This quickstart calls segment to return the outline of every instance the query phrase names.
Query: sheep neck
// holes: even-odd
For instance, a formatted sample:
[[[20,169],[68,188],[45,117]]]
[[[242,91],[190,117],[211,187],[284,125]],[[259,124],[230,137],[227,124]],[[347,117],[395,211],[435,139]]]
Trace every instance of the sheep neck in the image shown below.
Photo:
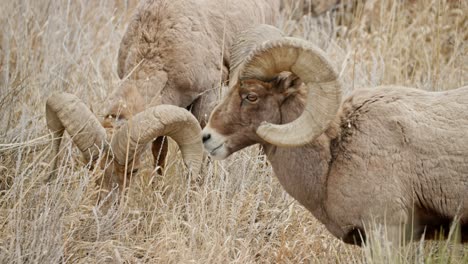
[[[274,171],[281,184],[289,194],[309,210],[320,222],[327,222],[327,215],[322,205],[326,195],[326,187],[327,175],[332,157],[330,149],[330,144],[331,140],[327,135],[323,134],[310,144],[301,147],[287,148],[279,147],[269,144],[263,144],[268,159],[272,165]],[[303,110],[302,100],[298,99],[282,105],[281,111],[282,117],[281,123],[289,123],[297,118]]]

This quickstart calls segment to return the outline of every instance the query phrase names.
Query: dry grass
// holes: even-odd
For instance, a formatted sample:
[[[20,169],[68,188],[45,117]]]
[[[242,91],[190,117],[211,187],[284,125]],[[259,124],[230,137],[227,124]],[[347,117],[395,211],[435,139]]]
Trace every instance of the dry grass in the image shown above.
[[[96,187],[94,181],[101,171],[90,172],[83,168],[79,153],[69,140],[65,140],[58,179],[47,186],[43,183],[49,164],[50,141],[44,121],[44,101],[53,91],[67,91],[78,95],[99,114],[111,91],[119,82],[116,72],[116,56],[119,42],[136,2],[131,0],[21,1],[0,0],[0,135],[0,263],[221,263],[225,262],[296,263],[308,262],[327,263],[420,263],[461,263],[468,260],[468,247],[447,242],[422,244],[414,243],[401,252],[389,252],[385,245],[361,249],[346,245],[330,236],[322,225],[283,191],[265,160],[256,147],[241,152],[222,162],[208,162],[204,167],[205,183],[193,191],[184,175],[180,158],[172,147],[171,163],[164,176],[155,176],[147,156],[147,165],[132,182],[129,194],[121,205],[103,214],[95,204]],[[341,72],[347,92],[359,87],[385,84],[399,84],[430,90],[445,90],[468,84],[468,2],[451,0],[451,7],[443,0],[423,0],[401,5],[399,1],[382,0],[372,8],[359,3],[350,11],[343,7],[337,17],[290,19],[293,10],[284,12],[280,25],[287,33],[309,39],[325,49]]]

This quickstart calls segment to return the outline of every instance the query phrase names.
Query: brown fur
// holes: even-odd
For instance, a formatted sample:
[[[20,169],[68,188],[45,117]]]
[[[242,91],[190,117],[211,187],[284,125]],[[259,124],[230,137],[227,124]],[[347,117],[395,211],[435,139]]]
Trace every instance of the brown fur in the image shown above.
[[[170,104],[186,108],[190,106],[192,111],[203,126],[211,111],[217,98],[217,90],[221,82],[227,80],[229,65],[229,48],[236,33],[252,25],[264,23],[270,24],[274,22],[279,12],[279,0],[254,0],[232,1],[204,0],[147,0],[141,4],[129,25],[121,43],[118,59],[118,73],[121,78],[128,78],[114,93],[111,103],[106,112],[106,116],[114,116],[125,119],[151,106],[162,104]],[[153,147],[154,153],[159,153],[156,149],[159,145],[164,153],[167,145],[161,147],[160,140]]]
[[[251,79],[235,86],[221,104],[215,109],[209,122],[210,128],[225,136],[228,153],[232,153],[244,147],[257,143],[262,144],[279,180],[288,193],[301,203],[337,237],[348,243],[361,243],[359,233],[365,237],[364,228],[374,224],[387,224],[389,239],[398,240],[397,232],[413,223],[414,231],[406,230],[406,240],[419,238],[425,232],[427,238],[441,227],[447,227],[456,217],[460,217],[462,240],[468,241],[468,87],[444,92],[433,92],[401,87],[385,87],[357,90],[343,102],[335,120],[325,132],[308,145],[292,148],[279,148],[263,141],[254,133],[262,121],[284,124],[296,119],[304,108],[304,93],[302,87],[292,94],[288,82],[276,81],[266,83]],[[259,93],[258,101],[254,104],[242,99],[245,93]]]

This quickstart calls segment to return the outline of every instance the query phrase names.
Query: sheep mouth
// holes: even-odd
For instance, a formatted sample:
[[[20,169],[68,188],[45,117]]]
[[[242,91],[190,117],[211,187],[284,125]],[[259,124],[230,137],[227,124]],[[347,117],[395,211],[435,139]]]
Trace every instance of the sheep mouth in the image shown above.
[[[219,145],[210,151],[209,153],[211,156],[215,156],[216,155],[215,152],[219,149],[224,146],[224,143],[223,143]]]

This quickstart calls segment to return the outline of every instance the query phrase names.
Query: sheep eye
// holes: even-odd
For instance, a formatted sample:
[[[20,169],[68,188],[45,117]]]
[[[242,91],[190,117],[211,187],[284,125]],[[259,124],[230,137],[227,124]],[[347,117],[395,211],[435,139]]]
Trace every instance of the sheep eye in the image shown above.
[[[246,97],[247,100],[251,102],[256,102],[258,100],[258,96],[257,95],[253,93],[249,93]]]

